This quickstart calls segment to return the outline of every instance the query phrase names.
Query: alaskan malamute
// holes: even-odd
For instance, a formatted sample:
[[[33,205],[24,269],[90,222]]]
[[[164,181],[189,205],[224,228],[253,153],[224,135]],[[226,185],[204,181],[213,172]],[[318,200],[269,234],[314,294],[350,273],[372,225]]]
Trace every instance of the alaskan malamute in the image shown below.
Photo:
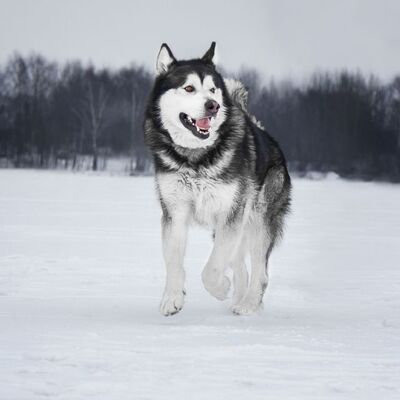
[[[226,268],[231,266],[233,273],[233,295],[232,312],[239,315],[250,314],[259,309],[268,282],[267,263],[274,245],[282,233],[284,218],[289,209],[291,185],[284,156],[277,143],[247,111],[247,91],[240,82],[223,78],[217,71],[214,63],[215,41],[202,58],[182,61],[177,61],[167,44],[162,45],[157,58],[157,75],[145,115],[145,139],[154,157],[156,185],[163,214],[162,221],[163,252],[167,270],[166,285],[160,307],[161,314],[168,316],[178,312],[183,308],[185,293],[185,276],[183,264],[188,227],[192,221],[212,228],[214,235],[213,249],[202,273],[202,281],[207,291],[219,300],[225,300],[230,288],[230,280],[225,274]],[[251,275],[249,281],[245,260],[248,253],[251,260]]]

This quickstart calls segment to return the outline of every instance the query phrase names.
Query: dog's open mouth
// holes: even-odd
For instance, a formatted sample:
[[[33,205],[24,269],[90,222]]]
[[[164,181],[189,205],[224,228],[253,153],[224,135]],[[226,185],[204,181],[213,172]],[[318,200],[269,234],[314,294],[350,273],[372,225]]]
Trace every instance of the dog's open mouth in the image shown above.
[[[199,119],[194,119],[184,113],[180,113],[179,117],[183,125],[189,130],[190,130],[193,135],[201,139],[207,139],[210,133],[209,130],[212,116]]]

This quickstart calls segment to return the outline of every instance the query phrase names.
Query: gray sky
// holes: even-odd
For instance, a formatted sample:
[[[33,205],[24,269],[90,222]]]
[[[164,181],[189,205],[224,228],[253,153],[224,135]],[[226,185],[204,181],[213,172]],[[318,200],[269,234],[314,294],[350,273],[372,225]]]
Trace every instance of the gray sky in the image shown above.
[[[301,78],[316,69],[336,69],[344,67],[375,73],[384,79],[389,79],[396,73],[400,73],[400,0],[266,0],[197,1],[181,0],[158,1],[110,0],[0,0],[0,62],[4,61],[15,50],[25,53],[36,51],[56,60],[79,59],[92,62],[96,65],[118,67],[134,62],[153,68],[159,47],[162,42],[167,42],[179,59],[202,55],[213,39],[217,41],[219,60],[227,69],[234,71],[245,65],[257,69],[267,78],[271,76],[278,78]]]

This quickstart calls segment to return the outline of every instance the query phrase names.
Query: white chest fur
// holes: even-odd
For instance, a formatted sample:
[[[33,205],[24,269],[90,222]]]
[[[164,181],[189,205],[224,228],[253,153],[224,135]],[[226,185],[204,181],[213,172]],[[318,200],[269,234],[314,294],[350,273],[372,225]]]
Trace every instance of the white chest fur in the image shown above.
[[[215,179],[199,177],[194,177],[184,173],[166,173],[157,175],[156,179],[159,191],[163,201],[170,213],[179,212],[189,212],[192,218],[198,223],[213,226],[219,221],[225,220],[232,208],[232,207],[238,187],[238,182],[230,183],[224,183]]]

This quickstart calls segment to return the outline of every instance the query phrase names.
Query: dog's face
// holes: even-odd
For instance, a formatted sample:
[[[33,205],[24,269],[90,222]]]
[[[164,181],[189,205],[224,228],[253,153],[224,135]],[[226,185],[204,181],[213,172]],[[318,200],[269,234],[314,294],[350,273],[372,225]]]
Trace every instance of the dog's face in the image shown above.
[[[216,70],[213,62],[215,43],[213,43],[205,55],[200,59],[185,61],[177,61],[166,44],[162,45],[157,61],[157,77],[154,90],[155,99],[158,109],[158,117],[162,126],[168,133],[175,144],[188,148],[197,148],[206,147],[214,143],[218,136],[218,129],[225,120],[228,104],[225,85],[222,77]]]

